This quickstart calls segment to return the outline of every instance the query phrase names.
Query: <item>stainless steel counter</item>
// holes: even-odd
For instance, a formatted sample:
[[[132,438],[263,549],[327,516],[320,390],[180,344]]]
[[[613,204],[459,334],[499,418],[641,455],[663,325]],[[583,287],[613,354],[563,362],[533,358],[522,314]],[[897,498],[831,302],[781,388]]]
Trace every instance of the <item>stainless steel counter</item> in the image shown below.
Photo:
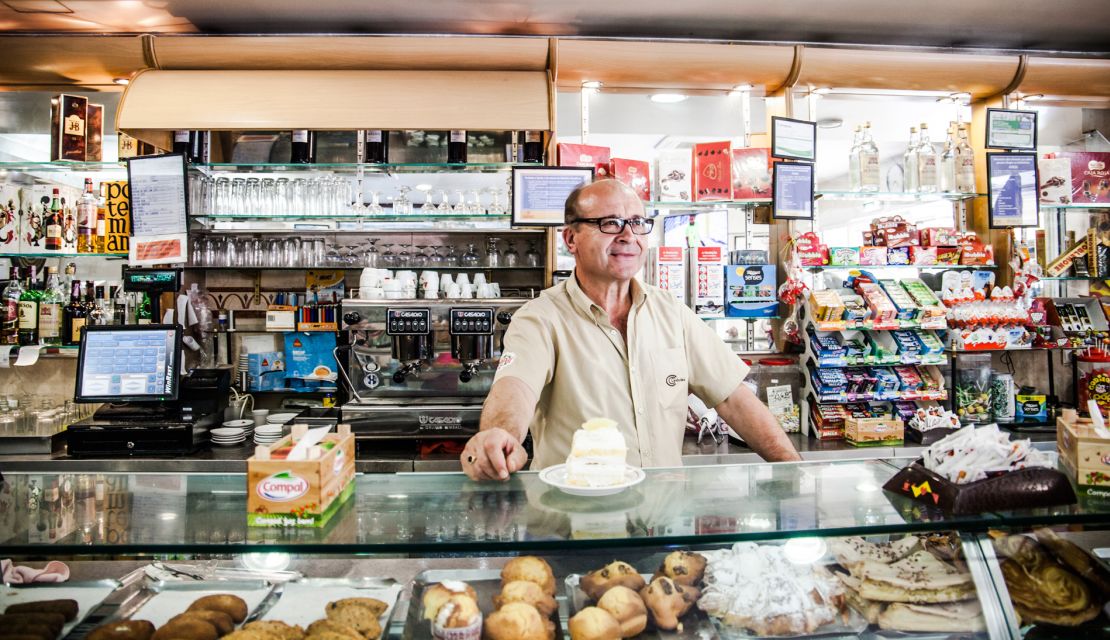
[[[146,473],[246,473],[246,460],[253,452],[252,446],[201,449],[189,457],[76,459],[64,455],[24,454],[0,456],[0,471],[89,472]],[[450,454],[418,455],[414,453],[359,452],[355,470],[361,473],[438,472],[457,472],[461,470],[458,457]],[[910,445],[899,447],[854,447],[843,441],[820,441],[798,434],[790,434],[792,441],[806,461],[911,457],[918,455],[922,447]],[[718,446],[710,440],[699,444],[688,437],[683,444],[683,464],[687,466],[757,463],[763,460],[750,449],[727,442]],[[1041,448],[1055,450],[1055,433],[1034,433],[1020,436],[1031,438]]]

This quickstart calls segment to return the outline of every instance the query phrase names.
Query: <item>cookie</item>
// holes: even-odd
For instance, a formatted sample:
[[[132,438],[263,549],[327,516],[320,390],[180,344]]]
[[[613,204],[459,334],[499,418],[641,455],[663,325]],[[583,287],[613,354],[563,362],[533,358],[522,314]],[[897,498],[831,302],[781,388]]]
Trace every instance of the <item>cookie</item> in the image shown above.
[[[279,637],[283,640],[302,640],[305,634],[304,629],[298,625],[290,625],[284,622],[275,620],[254,621],[243,626],[242,629],[248,631],[260,631],[272,634]]]
[[[327,606],[327,618],[337,623],[351,627],[369,640],[375,640],[380,637],[382,630],[377,616],[371,608],[358,603],[353,602],[342,605],[331,603]]]
[[[269,632],[258,630],[236,630],[222,639],[225,640],[282,640],[281,638]]]
[[[318,631],[305,637],[305,640],[353,640],[352,636],[342,633],[325,630],[318,630]],[[355,639],[360,640],[365,640],[363,636],[358,635],[353,638]]]
[[[67,622],[75,620],[78,614],[79,609],[78,604],[75,600],[69,599],[59,599],[55,600],[46,600],[22,603],[8,606],[4,612],[5,614],[24,613],[59,613],[65,616]]]
[[[334,601],[327,604],[325,608],[325,613],[329,612],[334,608],[349,605],[357,605],[369,608],[375,616],[380,617],[388,608],[388,604],[378,599],[363,597],[357,597],[355,598],[347,598]]]
[[[235,624],[231,617],[222,611],[208,610],[197,610],[184,612],[170,619],[169,622],[184,619],[199,619],[207,622],[215,627],[220,636],[226,635],[235,629]]]
[[[86,640],[150,640],[155,632],[155,627],[151,622],[144,620],[122,620],[102,625],[94,629],[86,636]]]
[[[352,627],[327,619],[322,619],[314,622],[306,629],[306,636],[311,636],[323,634],[323,633],[336,634],[347,637],[353,640],[364,640],[362,634]]]
[[[248,616],[248,608],[246,603],[243,599],[231,594],[216,594],[199,598],[188,607],[187,611],[204,610],[210,610],[221,611],[231,617],[235,623],[241,623]]]
[[[214,625],[200,618],[188,618],[169,622],[163,625],[156,630],[151,640],[215,640],[219,639],[219,633]]]

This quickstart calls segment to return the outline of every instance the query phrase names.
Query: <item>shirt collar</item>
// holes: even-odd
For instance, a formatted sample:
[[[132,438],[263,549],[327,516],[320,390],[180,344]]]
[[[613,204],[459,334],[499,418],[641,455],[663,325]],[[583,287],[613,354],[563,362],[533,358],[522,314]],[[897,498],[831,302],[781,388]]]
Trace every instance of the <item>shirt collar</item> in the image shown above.
[[[571,300],[575,307],[589,315],[597,313],[605,314],[605,310],[589,298],[579,285],[577,278],[577,270],[566,281],[566,289]],[[633,278],[630,283],[630,288],[633,300],[633,308],[639,308],[646,300],[647,295],[644,288],[637,278]]]

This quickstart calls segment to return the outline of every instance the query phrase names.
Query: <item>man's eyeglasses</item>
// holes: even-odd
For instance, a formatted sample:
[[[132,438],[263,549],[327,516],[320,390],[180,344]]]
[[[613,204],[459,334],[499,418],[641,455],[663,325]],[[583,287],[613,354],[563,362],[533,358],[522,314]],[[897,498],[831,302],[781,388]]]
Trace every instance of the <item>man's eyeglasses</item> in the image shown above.
[[[633,234],[640,235],[644,235],[648,234],[652,231],[654,224],[654,219],[638,217],[629,218],[605,217],[600,218],[576,218],[571,223],[586,223],[596,225],[601,232],[606,234],[615,235],[622,233],[626,225],[630,227]]]

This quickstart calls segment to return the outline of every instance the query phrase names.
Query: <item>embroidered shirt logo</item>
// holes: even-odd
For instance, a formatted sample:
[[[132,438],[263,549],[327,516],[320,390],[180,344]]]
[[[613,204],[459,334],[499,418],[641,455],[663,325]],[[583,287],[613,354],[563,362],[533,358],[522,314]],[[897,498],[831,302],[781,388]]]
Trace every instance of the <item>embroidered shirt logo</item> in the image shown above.
[[[515,358],[515,353],[507,352],[503,353],[499,361],[498,370],[506,368],[512,364]]]
[[[675,387],[679,383],[686,382],[686,379],[680,377],[675,375],[668,375],[665,380],[666,384],[671,387]]]

